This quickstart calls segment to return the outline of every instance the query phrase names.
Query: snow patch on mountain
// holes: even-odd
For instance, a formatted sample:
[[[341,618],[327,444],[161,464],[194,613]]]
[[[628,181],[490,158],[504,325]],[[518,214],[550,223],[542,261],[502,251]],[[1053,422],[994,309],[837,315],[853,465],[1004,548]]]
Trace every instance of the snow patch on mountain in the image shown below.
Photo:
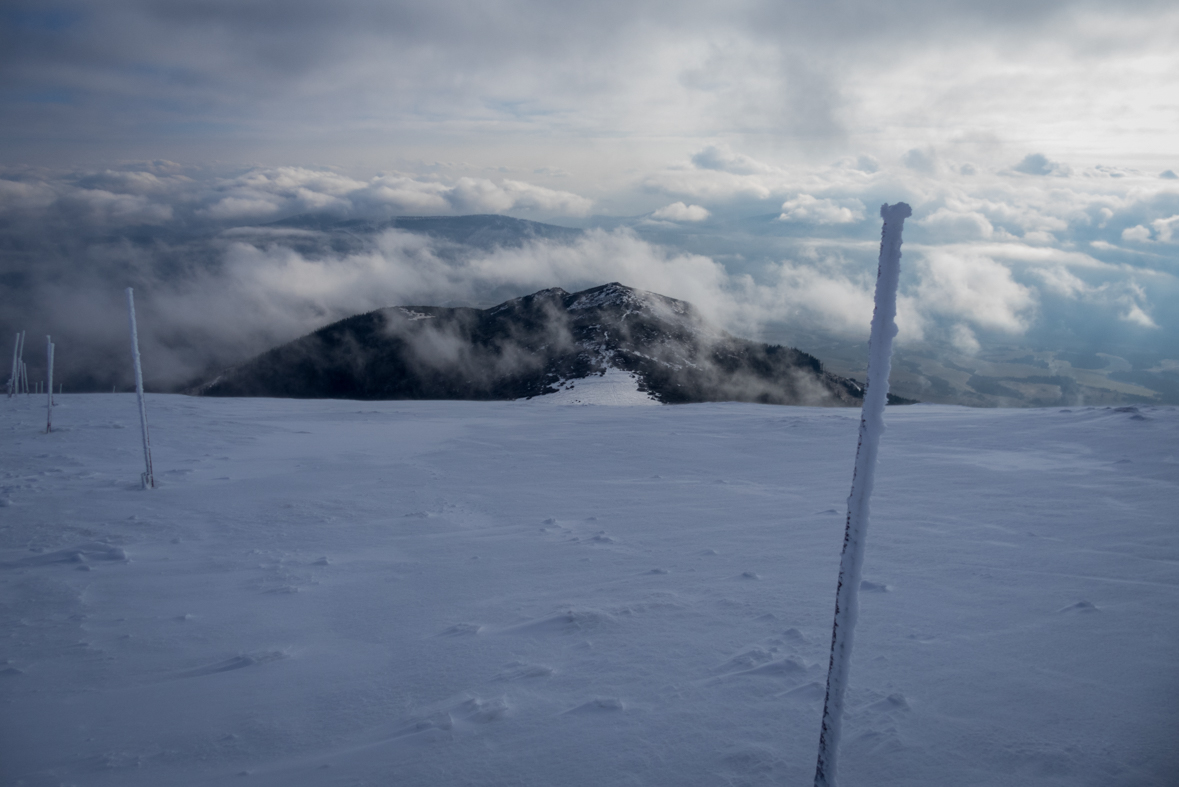
[[[521,401],[530,401],[556,405],[585,405],[630,406],[660,405],[660,403],[647,392],[640,389],[638,375],[609,366],[603,373],[590,375],[586,377],[559,381],[555,386],[557,392]]]

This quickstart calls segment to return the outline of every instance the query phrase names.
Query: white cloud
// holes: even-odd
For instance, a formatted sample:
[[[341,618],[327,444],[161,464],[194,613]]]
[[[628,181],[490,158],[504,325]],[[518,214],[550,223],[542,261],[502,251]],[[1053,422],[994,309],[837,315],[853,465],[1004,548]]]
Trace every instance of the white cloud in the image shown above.
[[[971,323],[977,327],[1017,334],[1025,332],[1037,312],[1037,300],[1034,291],[1015,281],[1009,269],[991,258],[980,254],[957,255],[941,251],[934,251],[924,254],[917,266],[920,276],[917,292],[924,311]]]
[[[23,182],[4,179],[0,179],[0,213],[5,213],[44,209],[53,203],[57,196],[53,188],[44,183],[36,182]]]
[[[1120,320],[1145,328],[1157,329],[1159,327],[1149,314],[1144,306],[1147,300],[1145,290],[1136,282],[1132,280],[1124,284],[1123,291],[1117,300],[1125,310],[1118,315]]]
[[[353,197],[355,203],[362,209],[374,207],[395,213],[428,214],[447,213],[453,208],[447,197],[451,189],[440,183],[419,181],[406,177],[380,177],[375,179],[366,187],[355,193]]]
[[[1146,328],[1159,328],[1156,322],[1136,303],[1130,303],[1127,307],[1126,311],[1119,315],[1121,320]]]
[[[765,163],[745,154],[734,152],[727,143],[718,143],[707,147],[691,156],[689,160],[649,174],[642,181],[643,187],[649,191],[689,196],[693,198],[725,201],[737,198],[765,199],[788,191],[790,181],[787,172],[782,168]]]
[[[901,160],[904,166],[910,169],[926,174],[934,174],[938,169],[938,162],[936,154],[931,147],[924,150],[915,148],[908,151],[902,156]]]
[[[512,198],[512,206],[509,210],[524,210],[572,216],[583,216],[588,214],[593,206],[593,201],[570,192],[555,190],[519,181],[505,180],[502,186],[503,190]]]
[[[968,355],[973,355],[979,352],[981,345],[974,333],[968,326],[961,323],[956,323],[951,330],[951,344],[962,352]]]
[[[1165,219],[1158,219],[1151,222],[1159,242],[1168,243],[1172,242],[1176,228],[1179,229],[1179,215],[1175,215]]]
[[[262,197],[234,197],[225,197],[202,211],[202,214],[217,220],[248,221],[271,218],[281,210],[281,204],[276,200],[267,199]]]
[[[1074,299],[1092,292],[1093,288],[1062,265],[1051,267],[1037,268],[1030,271],[1043,281],[1045,286],[1049,291],[1067,298]]]
[[[956,240],[990,239],[994,234],[994,229],[991,223],[982,213],[975,211],[965,211],[959,212],[943,206],[933,213],[915,222],[929,230],[937,236],[945,239]]]
[[[1052,161],[1042,154],[1038,153],[1029,154],[1018,164],[1012,167],[1013,171],[1024,174],[1038,176],[1057,176],[1066,177],[1072,172],[1067,165]]]
[[[763,174],[775,172],[777,168],[773,167],[744,154],[734,153],[726,142],[708,146],[691,157],[692,164],[701,169],[718,170],[743,175]]]
[[[769,317],[795,324],[810,326],[825,326],[834,333],[852,336],[866,335],[870,321],[873,304],[871,282],[865,277],[855,275],[829,260],[784,261],[775,266],[772,278],[761,288],[751,288],[752,299],[757,305],[759,319]]]
[[[1141,242],[1148,242],[1151,238],[1151,234],[1150,229],[1142,225],[1136,225],[1136,226],[1124,229],[1121,234],[1122,241]]]
[[[857,222],[864,218],[864,204],[856,199],[848,200],[842,205],[831,199],[820,199],[807,194],[802,194],[782,204],[779,221],[807,222],[821,224],[839,224]]]
[[[58,199],[58,203],[71,212],[82,215],[89,223],[118,226],[163,224],[173,217],[173,208],[168,205],[155,203],[140,195],[116,194],[108,191],[95,189],[77,189],[69,192]]]
[[[642,184],[645,190],[674,195],[682,195],[699,200],[726,201],[736,198],[768,199],[785,189],[785,183],[779,183],[774,179],[753,175],[743,175],[717,170],[702,170],[683,168],[676,168],[654,173],[645,177]]]
[[[677,222],[696,222],[703,221],[709,218],[711,214],[708,210],[698,205],[688,205],[681,201],[668,205],[657,210],[652,213],[652,218]]]
[[[405,177],[385,177],[376,180],[362,192],[357,202],[380,205],[395,213],[439,214],[444,213],[504,213],[519,211],[578,216],[587,214],[593,206],[593,201],[569,192],[555,190],[516,180],[505,180],[500,183],[484,178],[461,177],[452,185],[436,182],[420,181]]]
[[[551,215],[586,215],[594,203],[574,193],[556,190],[517,180],[506,179],[499,183],[485,178],[461,177],[451,183],[433,180],[423,180],[401,175],[379,176],[365,183],[330,172],[297,168],[281,168],[272,170],[253,170],[237,178],[216,184],[214,194],[224,194],[197,214],[220,221],[253,221],[300,213],[313,213],[342,216],[436,215],[441,214],[529,212]]]

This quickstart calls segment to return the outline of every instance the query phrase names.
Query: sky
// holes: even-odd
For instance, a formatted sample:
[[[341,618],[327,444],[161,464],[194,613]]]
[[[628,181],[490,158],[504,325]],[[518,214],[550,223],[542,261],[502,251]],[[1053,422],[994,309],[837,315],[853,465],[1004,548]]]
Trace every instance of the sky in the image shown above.
[[[88,358],[123,329],[118,296],[129,283],[141,293],[162,376],[176,378],[263,348],[365,308],[407,302],[488,304],[502,293],[616,280],[691,300],[728,328],[755,337],[774,324],[859,338],[867,335],[881,203],[910,202],[898,341],[972,354],[1008,345],[1142,356],[1144,368],[1179,369],[1179,147],[1179,8],[1168,2],[998,2],[607,2],[588,4],[517,2],[7,2],[0,17],[0,328],[63,334]],[[387,232],[365,252],[309,257],[286,234],[246,229],[306,213],[344,219],[497,213],[593,230],[576,248],[534,247],[462,256]],[[171,351],[203,342],[204,357]]]

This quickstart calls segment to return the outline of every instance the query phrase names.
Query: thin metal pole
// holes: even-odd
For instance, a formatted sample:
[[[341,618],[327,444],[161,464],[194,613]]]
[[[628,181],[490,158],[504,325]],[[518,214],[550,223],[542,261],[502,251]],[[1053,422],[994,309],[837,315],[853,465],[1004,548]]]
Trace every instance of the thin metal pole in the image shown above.
[[[848,502],[848,513],[838,581],[827,686],[814,785],[818,787],[835,787],[838,753],[855,626],[858,614],[858,592],[862,574],[863,552],[869,520],[869,508],[880,436],[885,429],[883,415],[887,400],[893,338],[896,334],[896,292],[899,275],[903,222],[911,213],[911,207],[904,203],[881,206],[881,215],[884,220],[869,351],[868,381],[865,389],[854,474]]]
[[[136,389],[141,424],[146,471],[141,475],[143,488],[154,488],[154,479],[151,456],[147,417],[144,396],[140,354],[139,350],[133,292],[132,288],[128,287],[126,291],[129,313],[129,321],[132,355],[134,366]]]

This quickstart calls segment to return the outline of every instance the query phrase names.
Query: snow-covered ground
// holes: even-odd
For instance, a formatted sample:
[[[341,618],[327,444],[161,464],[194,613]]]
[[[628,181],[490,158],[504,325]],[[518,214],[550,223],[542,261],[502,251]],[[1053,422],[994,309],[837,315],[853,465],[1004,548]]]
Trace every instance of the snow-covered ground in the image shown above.
[[[45,434],[42,399],[0,400],[0,783],[7,785],[669,785],[808,785],[813,775],[837,568],[859,411],[720,404],[667,407],[548,407],[533,403],[290,401],[149,396],[158,490],[138,489],[142,457],[133,395],[60,396],[53,434]],[[1174,409],[973,410],[922,405],[889,409],[876,486],[841,763],[844,785],[1175,785],[1179,779],[1179,413]]]

